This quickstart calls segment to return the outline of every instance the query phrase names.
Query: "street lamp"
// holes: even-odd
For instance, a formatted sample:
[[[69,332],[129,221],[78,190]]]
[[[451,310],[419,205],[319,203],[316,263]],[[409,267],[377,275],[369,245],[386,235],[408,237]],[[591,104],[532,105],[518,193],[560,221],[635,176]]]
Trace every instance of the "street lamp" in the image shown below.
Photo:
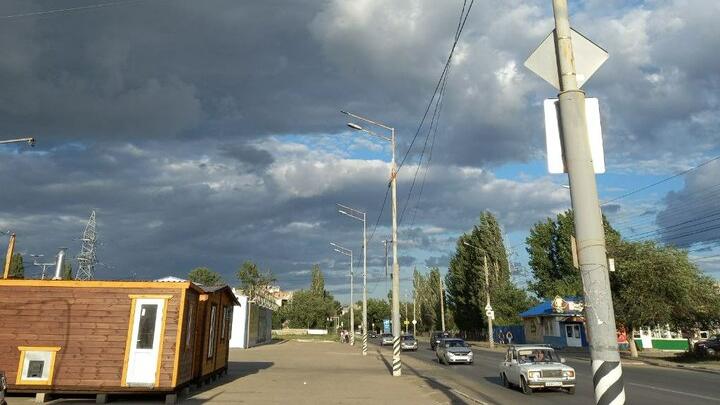
[[[391,146],[390,182],[391,194],[392,234],[391,238],[393,242],[392,246],[393,252],[392,283],[392,320],[393,342],[393,362],[392,364],[393,376],[402,376],[402,366],[400,356],[400,305],[399,301],[400,287],[400,273],[399,269],[397,248],[398,244],[397,231],[397,172],[395,158],[396,141],[394,128],[358,115],[345,111],[340,112],[344,114],[356,119],[383,129],[390,132],[390,138],[384,135],[380,135],[353,122],[346,124],[354,130],[364,132],[369,135],[390,142]]]
[[[366,225],[366,213],[341,204],[337,203],[339,213],[359,221],[362,221],[363,225],[363,297],[362,320],[362,355],[367,356],[368,339],[367,322],[367,248]]]
[[[353,255],[352,250],[341,246],[335,243],[331,242],[330,245],[334,247],[334,251],[344,255],[349,256],[350,260],[350,327],[351,331],[350,338],[350,344],[354,346],[354,336],[355,332],[354,327],[354,313],[353,292],[354,288],[353,279]]]
[[[35,138],[29,137],[25,137],[27,138],[21,138],[6,140],[1,140],[0,143],[1,144],[20,143],[27,142],[29,146],[34,147],[36,142]]]
[[[494,348],[492,321],[494,316],[491,305],[490,301],[489,284],[489,279],[487,261],[487,256],[483,253],[484,263],[485,280],[486,300],[486,316],[488,323],[488,340],[490,348]],[[483,249],[477,246],[471,244],[463,240],[463,244],[470,247],[478,249],[478,251],[483,251]]]

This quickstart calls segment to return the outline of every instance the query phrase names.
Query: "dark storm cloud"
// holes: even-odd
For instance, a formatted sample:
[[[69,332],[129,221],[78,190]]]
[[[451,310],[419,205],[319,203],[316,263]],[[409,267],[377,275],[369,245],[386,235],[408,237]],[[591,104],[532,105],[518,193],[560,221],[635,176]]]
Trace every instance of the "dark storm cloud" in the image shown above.
[[[657,214],[658,231],[649,233],[646,229],[644,236],[648,238],[659,239],[663,242],[681,247],[693,247],[693,251],[701,251],[704,244],[713,244],[720,240],[720,214],[715,203],[720,185],[717,180],[720,173],[720,163],[714,162],[685,176],[685,187],[677,192],[669,192],[665,198],[665,208]]]
[[[53,254],[59,246],[75,247],[90,209],[97,209],[101,241],[99,278],[181,276],[194,266],[209,265],[232,282],[236,268],[248,258],[275,272],[284,288],[306,287],[311,266],[319,262],[332,285],[345,285],[348,262],[331,251],[327,243],[334,240],[360,252],[360,224],[336,213],[334,203],[341,202],[368,212],[368,232],[374,227],[387,182],[387,163],[351,157],[333,141],[296,141],[297,134],[312,140],[340,132],[346,123],[338,109],[355,111],[398,127],[399,154],[406,149],[443,66],[457,22],[460,2],[416,1],[232,1],[148,0],[88,11],[4,20],[0,27],[0,121],[6,134],[33,134],[41,144],[35,151],[1,149],[0,182],[0,228],[18,231],[18,248],[27,253]],[[402,268],[427,259],[443,265],[459,234],[470,229],[485,208],[497,214],[505,231],[526,230],[539,219],[567,208],[568,194],[546,178],[502,179],[483,167],[530,160],[542,155],[543,133],[540,101],[555,92],[522,67],[522,61],[550,30],[552,21],[547,1],[515,1],[476,2],[452,66],[433,161],[420,203],[412,199],[400,231]],[[674,160],[672,152],[691,150],[702,154],[717,132],[717,53],[707,52],[718,40],[713,21],[720,15],[717,4],[706,1],[702,13],[686,12],[682,2],[665,2],[617,12],[595,1],[577,14],[578,25],[611,52],[611,58],[589,85],[587,90],[602,97],[606,155],[625,162],[666,147],[663,161]],[[388,237],[390,219],[387,207],[368,250],[371,279],[384,280],[384,251],[379,241]],[[11,0],[0,3],[0,16],[58,8],[56,0]],[[415,150],[398,178],[401,210],[412,179]],[[706,44],[698,47],[682,47],[682,40]],[[89,0],[74,0],[70,6],[94,4]]]

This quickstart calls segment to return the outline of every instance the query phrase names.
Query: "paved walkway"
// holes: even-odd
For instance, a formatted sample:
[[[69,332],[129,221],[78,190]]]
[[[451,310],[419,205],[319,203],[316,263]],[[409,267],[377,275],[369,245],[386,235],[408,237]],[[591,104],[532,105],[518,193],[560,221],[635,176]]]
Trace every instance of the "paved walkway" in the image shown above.
[[[335,343],[287,341],[245,350],[232,350],[230,357],[231,364],[228,376],[218,380],[217,385],[205,391],[191,394],[183,403],[194,404],[236,404],[240,403],[257,404],[361,404],[454,404],[463,403],[452,391],[438,389],[430,382],[415,376],[392,377],[385,359],[375,351],[369,349],[367,357],[361,357],[358,344],[355,348],[345,344]]]
[[[421,377],[417,370],[408,370],[403,377],[392,377],[388,362],[392,360],[383,354],[373,344],[366,357],[361,356],[359,343],[354,346],[333,342],[308,342],[283,341],[246,350],[232,349],[230,355],[230,362],[228,374],[200,390],[191,391],[189,397],[180,399],[182,404],[419,404],[454,404],[473,403],[459,392],[436,381]],[[163,404],[162,397],[145,398],[112,396],[112,403],[135,404]],[[64,398],[52,400],[49,404],[94,404],[94,398]],[[8,400],[10,405],[33,404],[33,396],[11,396]]]

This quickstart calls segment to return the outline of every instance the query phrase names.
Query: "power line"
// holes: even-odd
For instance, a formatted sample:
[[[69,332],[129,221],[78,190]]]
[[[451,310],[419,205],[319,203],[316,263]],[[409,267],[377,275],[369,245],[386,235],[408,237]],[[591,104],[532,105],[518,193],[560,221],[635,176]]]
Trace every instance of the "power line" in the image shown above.
[[[471,0],[466,12],[465,9],[466,1],[464,1],[462,11],[465,12],[464,17],[461,11],[461,22],[458,29],[456,29],[456,33],[452,47],[444,68],[434,90],[431,98],[424,113],[419,126],[405,154],[398,167],[397,172],[400,171],[412,148],[423,126],[434,100],[437,95],[442,82],[445,75],[450,66],[451,61],[458,42],[475,0]]]
[[[600,204],[602,206],[618,200],[623,199],[629,196],[666,182],[673,179],[686,174],[706,165],[712,162],[720,159],[720,156],[717,156],[700,164],[696,166],[678,173],[656,182],[624,194],[620,196],[604,202]]]
[[[367,241],[368,244],[373,239],[378,226],[386,205],[390,189],[390,186],[388,185],[385,196],[383,202],[381,206],[380,212],[378,216],[370,236]]]
[[[430,109],[434,103],[435,105],[423,146],[408,194],[400,216],[400,224],[402,224],[414,190],[417,181],[417,177],[422,165],[423,159],[427,150],[428,144],[431,134],[434,134],[431,148],[434,147],[442,104],[451,66],[452,57],[474,2],[474,0],[467,7],[467,0],[463,3],[455,33],[454,40],[448,59],[439,79],[434,92],[413,139],[400,164],[398,171],[402,167],[423,127]],[[423,188],[425,178],[429,167],[429,158],[423,180]],[[420,201],[419,197],[415,208]]]
[[[117,1],[107,2],[84,6],[73,7],[67,8],[25,13],[10,15],[0,16],[0,19],[4,20],[11,19],[17,19],[26,17],[65,13],[84,10],[95,9],[114,6],[124,5],[148,1],[151,0],[119,0]]]

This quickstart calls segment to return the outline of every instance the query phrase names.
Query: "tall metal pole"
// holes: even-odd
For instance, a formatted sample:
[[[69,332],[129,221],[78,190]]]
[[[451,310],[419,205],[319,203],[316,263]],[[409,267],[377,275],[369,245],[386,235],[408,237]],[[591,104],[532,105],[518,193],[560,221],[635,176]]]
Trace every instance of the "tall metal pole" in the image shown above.
[[[486,307],[489,308],[491,307],[490,299],[489,280],[489,272],[487,262],[487,257],[488,256],[484,255],[484,267],[485,279],[486,301]],[[490,348],[494,348],[493,330],[492,317],[490,316],[486,316],[488,324],[488,340]]]
[[[391,128],[391,146],[392,150],[391,173],[391,201],[392,223],[392,249],[393,253],[392,274],[392,317],[393,339],[393,376],[402,376],[402,367],[400,353],[400,336],[401,332],[400,323],[400,309],[399,305],[400,283],[400,273],[397,250],[398,246],[397,225],[397,175],[395,157],[395,149],[396,143],[395,134],[395,130]]]
[[[406,293],[405,312],[405,333],[407,336],[409,329],[409,322],[408,303],[408,298]]]
[[[579,261],[584,292],[586,324],[590,338],[590,351],[596,404],[623,404],[625,400],[624,385],[616,338],[616,327],[608,274],[603,225],[587,131],[585,108],[585,94],[577,86],[568,12],[567,0],[552,0],[555,22],[555,36],[560,84],[559,102],[560,130],[569,180]]]
[[[363,286],[362,331],[362,355],[367,356],[368,340],[368,332],[367,327],[368,323],[367,314],[367,247],[366,224],[366,213],[363,212]]]
[[[439,285],[440,289],[440,293],[441,313],[441,328],[444,333],[445,329],[445,324],[444,303],[444,291],[442,277],[440,277],[439,281],[440,281]]]
[[[417,324],[416,317],[416,299],[415,290],[413,293],[413,336],[417,336],[416,329],[416,322]]]
[[[353,295],[354,287],[354,283],[353,260],[352,251],[350,251],[350,327],[351,331],[350,338],[350,345],[354,346],[355,335],[354,320],[354,300]]]

